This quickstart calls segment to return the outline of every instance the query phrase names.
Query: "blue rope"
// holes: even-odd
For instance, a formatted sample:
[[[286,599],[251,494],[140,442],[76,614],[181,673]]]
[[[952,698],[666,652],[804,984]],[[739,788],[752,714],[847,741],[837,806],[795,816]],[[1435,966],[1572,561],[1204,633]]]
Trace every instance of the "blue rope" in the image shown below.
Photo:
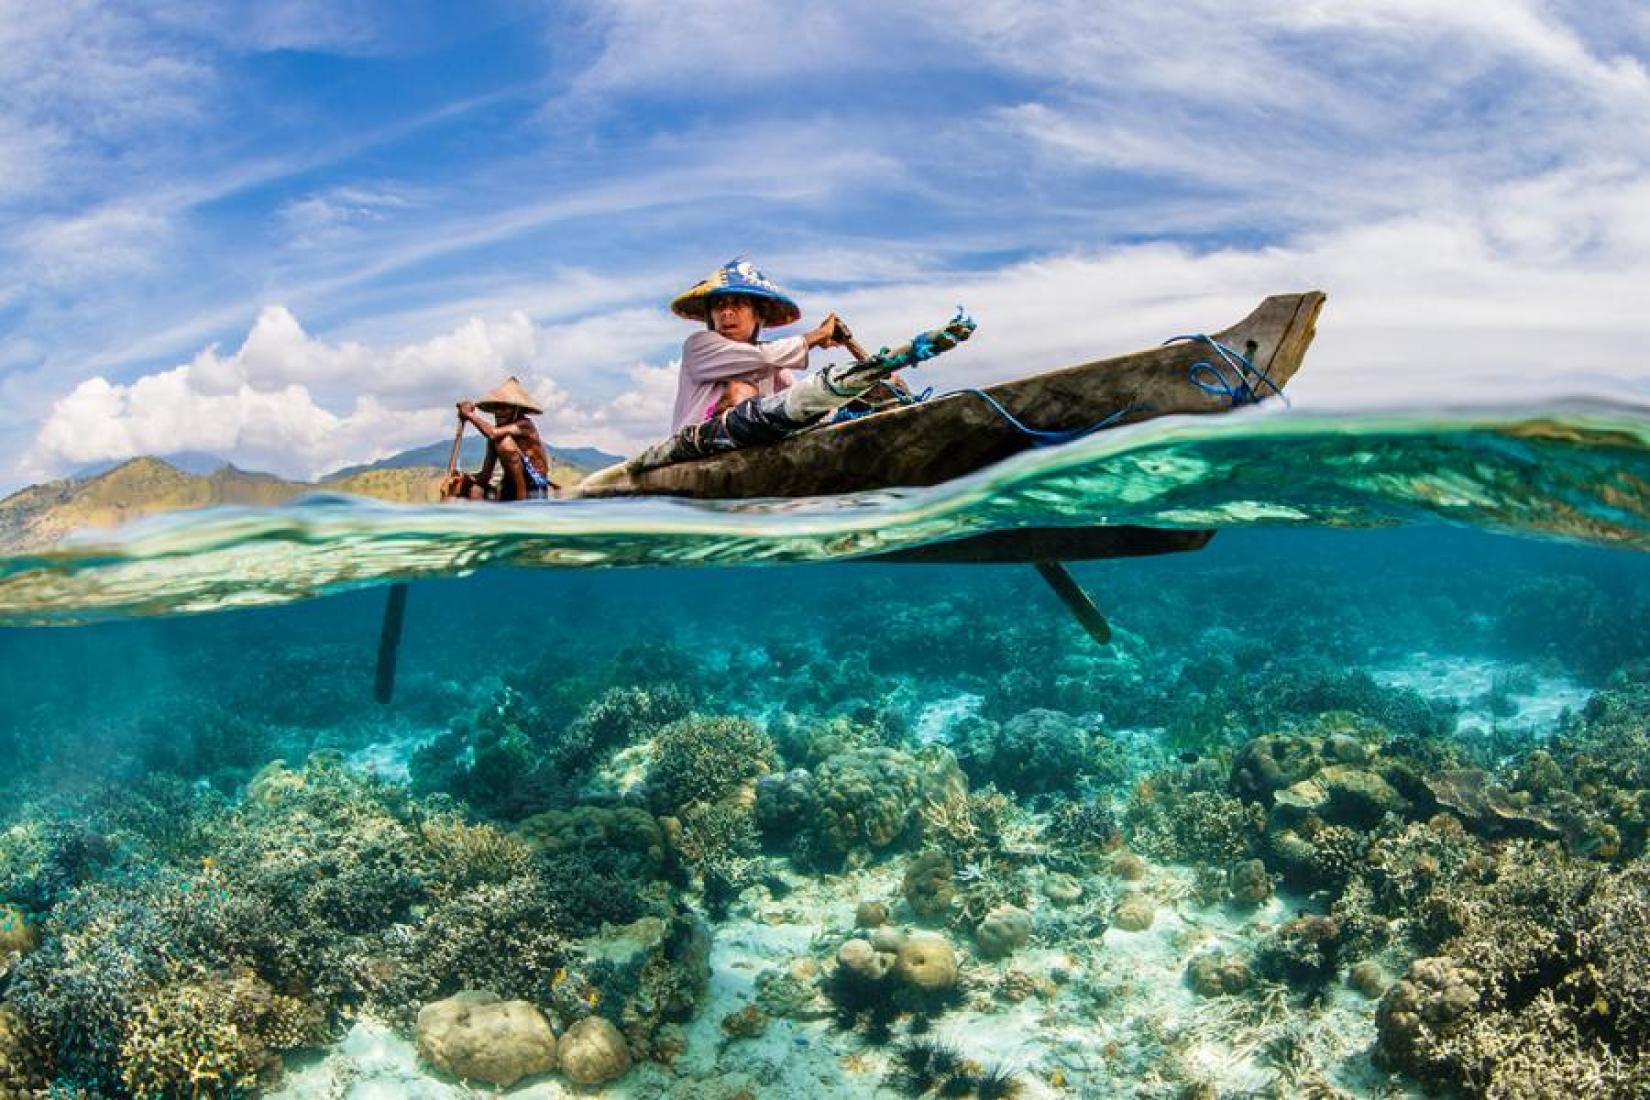
[[[1267,374],[1244,356],[1205,334],[1175,336],[1164,342],[1164,346],[1180,343],[1201,343],[1213,350],[1224,366],[1230,368],[1235,380],[1227,375],[1220,367],[1206,360],[1197,361],[1188,369],[1188,380],[1209,395],[1227,398],[1233,407],[1256,403],[1266,396],[1258,391],[1257,383],[1263,384],[1289,405],[1289,400]]]
[[[1174,336],[1164,346],[1185,342],[1205,344],[1235,376],[1235,383],[1221,368],[1206,360],[1198,360],[1188,369],[1188,380],[1206,393],[1228,399],[1234,407],[1256,403],[1265,396],[1257,391],[1262,384],[1289,404],[1280,387],[1244,356],[1206,334]],[[1138,407],[1126,406],[1090,425],[1066,430],[1046,430],[1027,426],[986,391],[975,388],[947,391],[943,396],[970,395],[982,400],[1010,426],[1031,440],[1033,446],[1053,446],[1073,441],[1113,426]],[[871,408],[855,411],[842,407],[827,423],[839,423],[867,416],[882,409]],[[899,405],[922,404],[933,396],[935,390],[930,386],[918,395],[895,391]]]
[[[979,398],[1013,428],[1030,439],[1034,446],[1051,446],[1073,441],[1113,425],[1134,409],[1130,406],[1120,410],[1091,425],[1069,430],[1045,430],[1027,426],[987,392],[973,387],[946,392],[942,397],[969,395]],[[839,423],[857,419],[883,410],[879,407],[856,410],[844,408],[838,410],[829,423]],[[895,392],[901,406],[926,403],[935,394],[932,385],[918,394]]]
[[[946,395],[963,394],[975,396],[982,400],[1008,424],[1031,440],[1034,446],[1051,446],[1073,441],[1112,426],[1133,410],[1134,406],[1127,406],[1090,425],[1069,430],[1048,430],[1033,428],[1023,423],[990,394],[980,389],[968,388],[954,391]]]

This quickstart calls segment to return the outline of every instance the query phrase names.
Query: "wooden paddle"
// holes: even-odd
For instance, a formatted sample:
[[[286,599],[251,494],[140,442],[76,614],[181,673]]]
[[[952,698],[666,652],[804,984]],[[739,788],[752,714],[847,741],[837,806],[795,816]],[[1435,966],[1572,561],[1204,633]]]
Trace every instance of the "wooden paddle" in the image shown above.
[[[856,341],[847,325],[838,318],[835,338],[850,354],[856,363],[865,361],[869,356],[862,346]],[[876,383],[865,393],[870,394],[877,386],[885,386],[896,399],[909,392],[905,383],[895,375],[891,375]]]
[[[856,362],[862,362],[869,357],[861,345],[857,343],[847,325],[839,318],[837,322],[835,337],[841,345],[848,350]]]

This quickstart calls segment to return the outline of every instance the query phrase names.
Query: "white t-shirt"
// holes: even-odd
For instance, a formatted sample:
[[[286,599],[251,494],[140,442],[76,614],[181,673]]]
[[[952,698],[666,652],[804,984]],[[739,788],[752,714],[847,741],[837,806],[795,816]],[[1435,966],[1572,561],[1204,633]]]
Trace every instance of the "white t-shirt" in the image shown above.
[[[764,397],[789,387],[791,371],[806,368],[809,348],[801,335],[753,344],[736,342],[710,330],[701,330],[688,337],[683,346],[678,389],[674,408],[672,433],[702,421],[721,397],[724,384],[730,381],[741,381],[753,384]]]

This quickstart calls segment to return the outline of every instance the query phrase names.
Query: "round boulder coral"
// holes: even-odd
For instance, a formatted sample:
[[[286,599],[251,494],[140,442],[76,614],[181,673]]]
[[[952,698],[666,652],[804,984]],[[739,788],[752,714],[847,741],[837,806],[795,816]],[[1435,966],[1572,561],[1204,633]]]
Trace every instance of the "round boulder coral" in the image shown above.
[[[591,1016],[577,1022],[568,1028],[561,1040],[560,1051],[562,1070],[569,1079],[580,1085],[595,1085],[614,1080],[626,1073],[631,1066],[631,1058],[623,1036],[611,1022],[600,1016]]]
[[[867,900],[857,903],[855,914],[855,925],[860,928],[873,929],[887,924],[890,916],[887,905],[880,901]]]
[[[983,955],[989,958],[1002,958],[1029,943],[1032,926],[1031,913],[1014,905],[1000,905],[989,911],[975,932],[975,938]]]
[[[898,957],[894,953],[876,950],[869,941],[857,937],[844,942],[837,952],[838,964],[868,981],[880,981],[893,967]]]
[[[1252,976],[1248,966],[1240,957],[1215,951],[1194,957],[1187,969],[1188,982],[1196,994],[1203,997],[1213,997],[1243,993],[1252,985]]]
[[[1263,904],[1273,895],[1272,881],[1262,860],[1253,859],[1239,862],[1230,868],[1227,878],[1228,895],[1235,904],[1246,906],[1257,906]]]
[[[1045,897],[1058,906],[1069,906],[1078,902],[1083,894],[1083,886],[1074,876],[1061,872],[1056,872],[1048,877],[1042,884],[1042,890]]]
[[[915,933],[904,940],[898,952],[895,974],[901,981],[925,992],[937,992],[947,990],[955,986],[958,980],[959,966],[955,951],[945,937],[931,933]]]
[[[1113,915],[1113,924],[1121,930],[1131,932],[1145,931],[1154,922],[1156,906],[1150,897],[1140,892],[1133,892],[1124,896],[1118,904]]]
[[[924,918],[936,918],[948,912],[956,897],[956,890],[953,884],[954,869],[950,860],[939,852],[926,852],[913,859],[903,878],[903,893],[913,912]]]
[[[1480,1008],[1479,974],[1446,957],[1421,958],[1412,964],[1405,978],[1391,986],[1381,999],[1376,1012],[1378,1057],[1384,1064],[1409,1071],[1424,1079],[1432,1078],[1438,1066],[1447,1060],[1439,1051],[1443,1039]]]
[[[914,755],[897,749],[877,746],[861,748],[831,757],[817,768],[813,790],[818,805],[809,826],[806,846],[828,865],[838,865],[850,857],[863,858],[919,835],[922,805],[966,794],[967,782],[949,750],[929,746]]]
[[[550,1072],[557,1063],[557,1041],[548,1021],[529,1001],[504,1001],[488,991],[469,991],[426,1005],[417,1016],[417,1044],[420,1057],[436,1068],[455,1077],[480,1080],[506,1089],[524,1077]]]
[[[1002,725],[976,718],[959,731],[965,767],[975,784],[991,783],[1020,795],[1040,794],[1074,789],[1080,777],[1100,772],[1108,783],[1121,777],[1111,743],[1095,737],[1077,719],[1060,711],[1038,708],[1021,713]],[[1096,751],[1102,747],[1110,753]]]

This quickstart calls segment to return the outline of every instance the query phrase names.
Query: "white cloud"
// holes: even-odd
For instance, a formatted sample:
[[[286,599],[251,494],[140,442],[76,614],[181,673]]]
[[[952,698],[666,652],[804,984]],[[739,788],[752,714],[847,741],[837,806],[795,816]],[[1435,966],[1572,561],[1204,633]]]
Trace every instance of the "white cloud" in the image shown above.
[[[574,416],[563,415],[559,423],[550,424],[557,443],[594,446],[613,453],[627,454],[668,435],[673,413],[679,366],[679,359],[662,365],[634,364],[627,373],[627,387],[606,404],[588,411],[574,410]]]
[[[589,20],[602,39],[603,50],[575,81],[574,92],[585,97],[613,91],[675,84],[688,75],[717,74],[726,86],[744,85],[770,79],[791,79],[812,71],[850,68],[867,62],[863,27],[868,10],[863,4],[748,4],[735,13],[710,5],[662,5],[652,0],[594,0],[585,4]]]
[[[117,275],[129,275],[154,268],[158,253],[171,237],[171,226],[167,218],[143,209],[109,205],[78,216],[43,220],[23,230],[17,240],[17,251],[23,265],[36,284],[80,287]]]
[[[1287,245],[1202,251],[1163,243],[1070,252],[968,274],[928,267],[835,291],[817,288],[803,298],[810,319],[838,309],[868,345],[893,344],[944,318],[959,300],[980,318],[980,333],[965,348],[918,372],[915,381],[942,390],[999,380],[1151,345],[1172,335],[1234,323],[1265,294],[1321,287],[1332,295],[1314,350],[1292,393],[1308,405],[1430,405],[1578,393],[1646,397],[1643,350],[1650,342],[1641,289],[1650,283],[1650,180],[1630,171],[1565,171],[1485,189],[1474,209],[1433,211],[1314,233]],[[467,320],[428,340],[390,347],[315,339],[285,307],[267,307],[232,355],[210,347],[183,365],[120,386],[94,377],[57,402],[30,451],[30,472],[60,471],[92,460],[148,451],[216,450],[281,472],[308,475],[438,438],[456,396],[479,393],[508,373],[520,374],[545,402],[544,430],[554,442],[628,452],[665,432],[677,369],[670,357],[685,328],[660,307],[639,308],[599,292],[600,280],[582,272],[570,277],[600,309],[562,322],[538,325],[521,312]],[[826,255],[811,273],[835,273],[836,262]],[[768,264],[771,275],[789,281],[791,267]]]
[[[1150,244],[1040,259],[973,276],[939,276],[903,285],[861,289],[809,307],[839,309],[867,344],[892,344],[943,318],[953,300],[963,301],[980,320],[980,331],[965,348],[917,372],[916,381],[941,389],[997,381],[1074,362],[1130,351],[1194,328],[1214,329],[1237,320],[1266,293],[1323,288],[1331,295],[1315,347],[1292,394],[1307,403],[1339,405],[1432,405],[1578,394],[1644,399],[1650,391],[1642,360],[1650,341],[1650,318],[1643,309],[1643,287],[1650,286],[1650,181],[1637,176],[1558,176],[1486,189],[1478,212],[1441,211],[1328,230],[1283,246],[1199,252],[1177,246]]]
[[[198,120],[204,96],[214,84],[214,74],[193,43],[166,34],[154,11],[87,0],[65,0],[48,4],[0,0],[0,118],[8,119],[8,146],[24,155],[19,159],[8,158],[0,175],[0,194],[36,194],[61,185],[78,192],[102,178],[82,179],[70,169],[86,170],[109,162],[108,146]]]
[[[414,199],[402,189],[393,187],[348,185],[331,188],[288,201],[276,213],[293,247],[308,249],[337,246],[358,239],[363,228],[383,223],[398,215],[403,215],[415,206]]]
[[[52,406],[23,465],[29,476],[55,476],[91,461],[191,449],[216,453],[240,465],[308,478],[350,461],[371,460],[436,438],[451,420],[454,399],[478,394],[511,373],[520,375],[553,412],[568,402],[564,391],[536,368],[538,333],[520,314],[492,322],[475,319],[423,343],[382,350],[351,342],[335,344],[310,337],[287,309],[273,305],[261,313],[241,347],[230,356],[208,347],[187,363],[119,385],[99,376],[84,381]]]
[[[561,379],[578,378],[597,346],[612,352],[628,343],[654,350],[680,336],[680,323],[664,326],[657,315],[627,311],[542,329],[520,313],[491,320],[473,318],[427,341],[386,348],[316,339],[281,305],[263,309],[240,347],[229,355],[209,346],[186,363],[120,383],[93,376],[53,403],[21,465],[24,475],[37,478],[60,476],[93,461],[194,450],[218,454],[240,466],[308,479],[345,464],[368,461],[439,439],[452,421],[454,400],[478,395],[514,373],[546,408],[540,423],[553,443],[627,450],[652,440],[668,427],[677,368],[632,361],[632,367],[608,371],[618,395],[609,402],[578,402],[570,395]],[[626,341],[621,334],[633,328],[651,335]]]
[[[1134,348],[1186,327],[1231,321],[1264,292],[1317,284],[1333,294],[1301,397],[1500,392],[1565,382],[1633,388],[1647,333],[1639,289],[1650,282],[1650,17],[1638,0],[1183,0],[1155,7],[1119,0],[920,0],[894,8],[868,0],[756,5],[737,14],[623,0],[581,3],[599,49],[560,46],[579,72],[552,74],[577,125],[516,130],[509,164],[456,161],[445,176],[341,181],[322,171],[369,145],[409,139],[423,120],[395,120],[366,136],[334,130],[328,145],[260,144],[268,161],[229,158],[209,169],[178,155],[196,136],[229,149],[241,136],[210,129],[225,53],[286,45],[375,50],[388,32],[353,5],[310,4],[232,19],[188,5],[26,5],[0,0],[0,195],[37,198],[0,231],[0,296],[23,320],[0,353],[0,425],[36,418],[53,398],[108,429],[106,450],[165,438],[217,409],[237,443],[269,450],[289,439],[293,470],[410,432],[422,443],[454,396],[523,372],[555,398],[546,422],[556,440],[625,449],[653,437],[667,419],[679,327],[662,303],[702,269],[742,249],[805,297],[811,317],[839,306],[869,343],[897,342],[964,299],[982,318],[978,341],[928,372],[942,388]],[[88,444],[71,420],[54,415],[29,460],[59,469]],[[195,349],[242,324],[269,300],[237,350]],[[169,419],[161,395],[194,414]]]

